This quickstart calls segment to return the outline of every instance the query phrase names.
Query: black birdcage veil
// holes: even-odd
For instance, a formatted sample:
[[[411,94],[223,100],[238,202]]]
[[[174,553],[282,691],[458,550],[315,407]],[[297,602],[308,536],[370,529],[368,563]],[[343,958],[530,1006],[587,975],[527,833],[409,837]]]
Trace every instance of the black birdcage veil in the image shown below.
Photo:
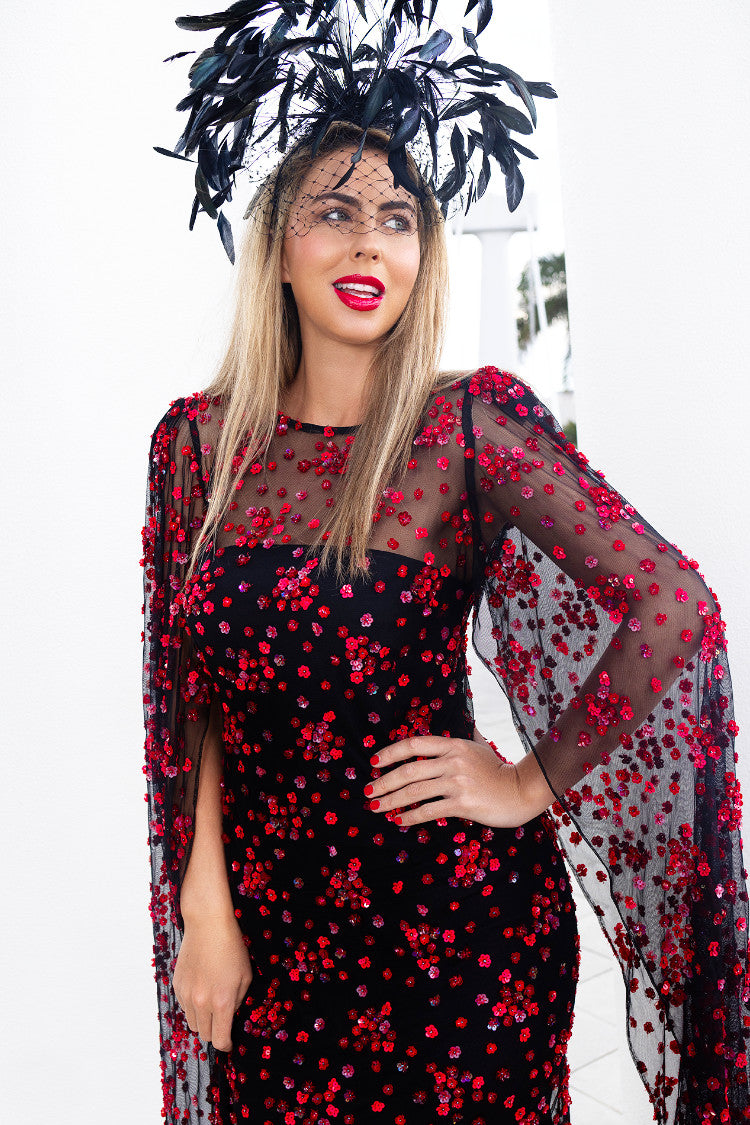
[[[430,223],[442,222],[442,214],[427,185],[421,184],[419,194],[414,194],[395,182],[387,161],[386,134],[369,135],[369,143],[360,151],[357,129],[348,123],[336,123],[329,131],[316,157],[312,157],[309,144],[300,146],[264,181],[245,212],[246,219],[263,225],[270,237],[292,235],[301,237],[322,227],[348,235],[374,234],[378,238],[395,236],[401,239],[415,237]],[[410,159],[414,173],[419,174]]]
[[[371,129],[386,133],[385,153],[394,191],[405,192],[418,202],[422,222],[439,212],[468,207],[485,192],[495,163],[505,176],[508,207],[514,211],[524,191],[519,156],[534,157],[512,134],[530,134],[536,124],[535,97],[556,97],[554,90],[545,82],[528,82],[506,66],[481,57],[477,40],[492,15],[492,0],[469,0],[465,15],[476,26],[463,28],[463,42],[458,49],[450,34],[435,24],[438,0],[425,7],[423,0],[395,0],[379,10],[368,0],[240,0],[222,13],[177,19],[182,29],[218,31],[214,43],[195,58],[190,69],[191,91],[177,106],[190,114],[175,150],[157,149],[164,154],[195,162],[196,192],[190,226],[202,210],[216,221],[227,255],[234,257],[232,231],[222,208],[232,197],[236,175],[244,171],[257,189],[287,154],[304,148],[313,162],[334,122],[350,123],[360,131],[339,184],[340,191],[371,147]],[[509,105],[498,93],[503,86],[524,108]],[[372,221],[363,208],[357,221]]]

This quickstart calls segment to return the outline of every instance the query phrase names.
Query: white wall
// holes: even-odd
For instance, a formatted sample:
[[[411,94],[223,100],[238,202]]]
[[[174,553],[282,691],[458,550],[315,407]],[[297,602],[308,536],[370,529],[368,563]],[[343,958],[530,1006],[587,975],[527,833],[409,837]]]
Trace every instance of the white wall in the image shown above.
[[[664,535],[697,560],[724,608],[740,723],[739,772],[746,797],[750,792],[750,691],[747,672],[750,648],[748,477],[748,384],[747,331],[750,285],[750,211],[748,207],[750,110],[745,61],[750,35],[750,10],[744,0],[726,0],[708,5],[699,0],[630,0],[626,5],[602,4],[600,0],[551,0],[558,112],[571,336],[574,356],[579,443],[590,457]],[[641,1125],[652,1119],[630,1062],[623,1071],[623,1119]]]
[[[750,654],[750,602],[747,577],[750,534],[747,458],[748,378],[747,337],[750,285],[750,210],[748,206],[750,109],[745,60],[750,34],[750,7],[742,0],[725,0],[708,6],[699,0],[633,1],[618,7],[593,0],[552,0],[568,279],[580,443],[590,457],[665,535],[697,560],[725,610],[741,723],[750,730],[750,694],[747,671]],[[750,793],[750,742],[740,737],[741,773]]]
[[[2,268],[0,299],[2,321],[3,667],[3,837],[2,1070],[5,1077],[0,1118],[15,1125],[128,1125],[158,1121],[160,1105],[155,992],[149,969],[151,954],[139,680],[140,540],[149,434],[172,398],[203,385],[220,335],[231,272],[211,223],[189,236],[190,176],[182,165],[152,153],[152,144],[173,145],[181,127],[173,107],[182,93],[184,73],[161,63],[183,41],[172,20],[190,5],[137,0],[122,6],[84,0],[72,4],[4,0],[2,12]]]

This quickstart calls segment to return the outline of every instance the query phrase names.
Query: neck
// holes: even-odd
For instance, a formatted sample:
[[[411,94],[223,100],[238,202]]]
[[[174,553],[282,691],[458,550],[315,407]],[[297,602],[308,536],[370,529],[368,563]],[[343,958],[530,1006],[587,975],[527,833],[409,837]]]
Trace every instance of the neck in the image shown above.
[[[370,366],[375,353],[375,346],[365,347],[326,340],[306,344],[303,336],[302,357],[294,380],[283,396],[282,407],[292,418],[317,425],[341,427],[355,425],[361,422],[366,400]]]

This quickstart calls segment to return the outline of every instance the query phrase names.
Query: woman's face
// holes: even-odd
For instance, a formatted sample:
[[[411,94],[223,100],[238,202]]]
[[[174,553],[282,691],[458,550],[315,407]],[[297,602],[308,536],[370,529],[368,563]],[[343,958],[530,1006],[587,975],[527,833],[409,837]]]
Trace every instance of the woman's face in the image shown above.
[[[420,263],[416,199],[403,189],[395,187],[384,153],[366,149],[348,180],[340,187],[335,186],[350,166],[351,147],[335,151],[315,162],[305,177],[290,212],[282,251],[281,280],[291,284],[299,316],[303,342],[324,339],[351,345],[371,345],[382,339],[398,320],[413,289]]]

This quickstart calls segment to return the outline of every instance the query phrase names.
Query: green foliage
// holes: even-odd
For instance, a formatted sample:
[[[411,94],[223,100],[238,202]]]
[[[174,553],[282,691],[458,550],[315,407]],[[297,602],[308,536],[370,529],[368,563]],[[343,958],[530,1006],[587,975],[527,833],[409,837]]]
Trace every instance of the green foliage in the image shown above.
[[[542,292],[548,324],[563,318],[567,325],[568,317],[567,288],[564,252],[538,259],[542,288]],[[520,313],[517,319],[518,344],[520,350],[524,351],[539,330],[539,320],[534,298],[531,268],[529,263],[523,272],[518,288],[520,299]]]
[[[569,421],[563,425],[563,431],[570,442],[577,446],[577,427],[575,421]]]

